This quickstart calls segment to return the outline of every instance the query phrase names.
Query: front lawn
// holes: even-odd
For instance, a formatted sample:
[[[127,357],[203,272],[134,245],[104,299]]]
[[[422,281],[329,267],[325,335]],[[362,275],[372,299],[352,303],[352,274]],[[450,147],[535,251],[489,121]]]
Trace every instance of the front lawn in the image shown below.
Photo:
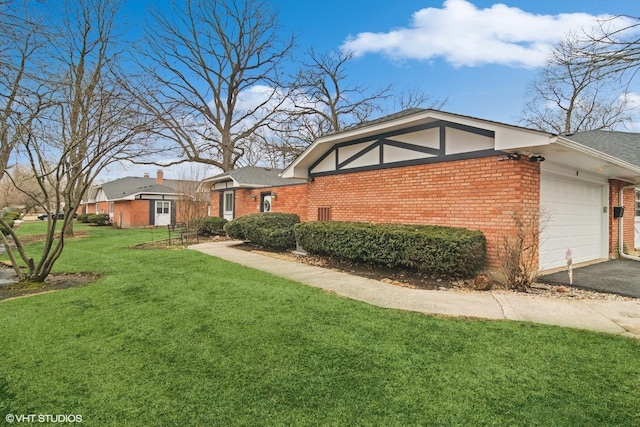
[[[0,302],[0,414],[80,414],[85,426],[285,425],[372,425],[639,426],[640,418],[640,342],[626,338],[527,323],[448,319],[374,307],[188,250],[146,250],[126,248],[142,241],[163,238],[158,231],[87,227],[91,236],[68,241],[56,271],[101,273],[102,279],[88,286],[14,300]]]

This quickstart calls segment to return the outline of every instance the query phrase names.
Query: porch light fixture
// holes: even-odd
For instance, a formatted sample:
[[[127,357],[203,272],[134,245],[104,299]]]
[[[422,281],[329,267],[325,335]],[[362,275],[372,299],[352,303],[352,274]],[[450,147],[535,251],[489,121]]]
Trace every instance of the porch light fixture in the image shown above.
[[[257,197],[254,193],[254,195],[251,195],[251,199],[254,201],[258,200],[257,199]]]
[[[271,196],[273,199],[277,199],[277,193],[274,191],[271,192]]]

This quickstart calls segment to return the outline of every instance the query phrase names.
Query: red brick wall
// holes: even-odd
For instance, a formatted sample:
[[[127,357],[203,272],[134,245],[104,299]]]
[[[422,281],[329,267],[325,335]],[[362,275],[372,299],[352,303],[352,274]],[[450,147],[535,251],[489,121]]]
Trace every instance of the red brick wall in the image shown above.
[[[461,227],[482,231],[487,239],[489,267],[495,269],[499,267],[497,248],[505,233],[511,232],[512,216],[514,209],[523,208],[539,209],[540,201],[539,183],[540,175],[539,163],[533,163],[525,159],[518,161],[500,161],[499,156],[473,159],[317,177],[308,184],[308,203],[306,219],[310,221],[317,219],[318,207],[331,206],[331,219],[338,221],[358,221],[378,223],[430,224]]]
[[[109,213],[109,202],[104,201],[102,202],[98,202],[97,205],[97,209],[95,203],[89,204],[89,211],[90,213],[99,214],[104,214]]]
[[[150,200],[128,200],[126,201],[118,201],[114,202],[114,214],[113,219],[114,223],[124,228],[140,228],[149,226],[150,206]]]
[[[317,177],[305,185],[295,185],[251,190],[243,188],[235,191],[235,217],[259,211],[260,193],[274,191],[278,194],[272,205],[272,211],[298,214],[303,222],[318,220],[318,207],[330,207],[332,220],[383,223],[430,224],[459,227],[482,231],[486,236],[489,268],[499,270],[498,245],[507,233],[512,234],[512,216],[515,209],[528,209],[538,211],[540,204],[540,164],[531,162],[526,158],[519,161],[501,161],[502,156],[482,158]],[[220,216],[220,192],[211,192],[211,215]],[[250,196],[256,195],[255,202]]]
[[[260,193],[263,192],[270,191],[270,189],[248,190],[250,189],[237,189],[235,192],[235,210],[234,214],[236,218],[242,216],[253,213],[260,212]],[[252,194],[256,196],[256,201],[251,198]]]
[[[621,221],[623,225],[623,243],[628,249],[633,250],[635,245],[634,242],[635,199],[635,191],[633,188],[625,190],[623,194],[623,201],[619,200],[619,190],[623,187],[629,186],[629,183],[617,180],[609,180],[609,186],[609,252],[611,257],[617,258],[619,245],[619,228]],[[614,206],[624,206],[625,210],[623,218],[619,219],[614,219]]]
[[[220,209],[220,201],[222,193],[223,192],[215,191],[211,191],[210,194],[210,201],[209,205],[210,207],[209,216],[213,216],[222,217],[222,213]]]
[[[272,196],[272,212],[294,213],[300,216],[301,221],[305,221],[308,212],[307,205],[307,193],[308,189],[307,185],[297,184],[293,185],[254,189],[235,189],[235,218],[252,213],[260,212],[261,193],[276,193],[275,197]],[[222,212],[220,212],[220,200],[222,192],[218,191],[213,191],[210,198],[211,216],[222,216]],[[255,200],[251,197],[255,195]]]

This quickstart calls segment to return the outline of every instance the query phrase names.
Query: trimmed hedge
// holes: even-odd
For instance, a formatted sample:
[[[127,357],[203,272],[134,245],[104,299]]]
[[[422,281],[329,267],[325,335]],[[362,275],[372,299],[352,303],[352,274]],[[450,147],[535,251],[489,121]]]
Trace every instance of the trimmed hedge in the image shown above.
[[[77,221],[83,223],[89,223],[89,218],[90,214],[88,214],[84,213],[77,216]]]
[[[295,225],[295,233],[297,241],[307,252],[370,264],[384,265],[391,268],[404,267],[439,275],[454,277],[471,277],[484,268],[486,263],[486,239],[480,231],[471,231],[467,229],[435,226],[355,223],[357,222],[307,222]]]
[[[87,222],[93,224],[99,225],[101,226],[110,225],[110,219],[108,214],[89,214],[87,218]]]
[[[198,229],[198,233],[205,235],[220,235],[224,233],[224,227],[227,222],[229,222],[225,219],[220,217],[203,217],[197,219]]]
[[[235,219],[227,223],[224,228],[228,236],[231,238],[248,241],[255,245],[269,249],[280,250],[284,250],[294,248],[296,244],[294,229],[294,225],[300,222],[299,218],[296,214],[278,213],[258,213],[245,215]]]

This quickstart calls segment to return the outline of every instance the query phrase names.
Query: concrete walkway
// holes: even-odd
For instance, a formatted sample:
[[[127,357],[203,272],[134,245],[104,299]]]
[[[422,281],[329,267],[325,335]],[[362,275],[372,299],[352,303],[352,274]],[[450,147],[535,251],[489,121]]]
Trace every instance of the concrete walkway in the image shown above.
[[[640,339],[640,300],[626,301],[604,300],[567,300],[513,293],[487,292],[464,292],[414,289],[401,287],[357,276],[295,262],[277,259],[233,248],[237,241],[224,241],[196,244],[188,248],[232,262],[267,272],[311,286],[334,292],[338,295],[366,302],[380,307],[393,308],[430,314],[499,320],[505,319],[584,329]]]

